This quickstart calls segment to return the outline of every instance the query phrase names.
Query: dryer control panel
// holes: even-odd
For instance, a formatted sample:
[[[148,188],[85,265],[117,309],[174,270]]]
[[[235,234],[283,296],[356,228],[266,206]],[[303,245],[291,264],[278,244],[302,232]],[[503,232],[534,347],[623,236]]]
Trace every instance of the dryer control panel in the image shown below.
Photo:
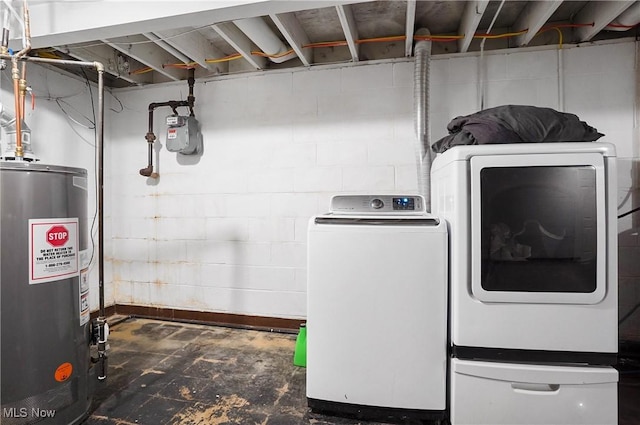
[[[425,203],[423,197],[419,195],[335,195],[331,201],[330,213],[342,213],[365,214],[369,213],[380,214],[425,214]]]

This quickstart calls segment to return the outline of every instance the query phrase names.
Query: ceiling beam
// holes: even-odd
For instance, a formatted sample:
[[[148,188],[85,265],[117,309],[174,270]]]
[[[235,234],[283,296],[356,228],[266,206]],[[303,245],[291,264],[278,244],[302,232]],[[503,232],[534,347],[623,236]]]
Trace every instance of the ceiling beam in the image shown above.
[[[311,48],[304,48],[303,46],[310,44],[310,39],[293,12],[289,13],[277,14],[271,14],[269,15],[288,43],[302,62],[304,66],[309,67],[313,62],[313,52]]]
[[[405,31],[405,56],[408,57],[412,56],[413,52],[413,42],[415,22],[416,8],[416,0],[407,0],[406,18]]]
[[[253,45],[252,41],[232,23],[224,23],[213,25],[212,28],[233,47],[236,51],[242,55],[245,60],[249,62],[252,67],[259,70],[265,68],[266,62],[266,58],[256,55],[252,55]]]
[[[468,1],[466,4],[458,31],[458,34],[464,37],[458,41],[458,46],[459,52],[465,52],[468,50],[489,2],[488,0],[476,0],[472,1]]]
[[[159,47],[141,34],[136,36],[128,36],[105,40],[100,40],[117,50],[145,65],[152,68],[157,72],[165,76],[174,81],[178,81],[186,78],[186,70],[178,68],[165,67],[165,65],[177,63],[178,59]]]
[[[130,75],[129,73],[131,64],[129,59],[118,51],[104,44],[91,43],[84,45],[62,46],[54,48],[80,61],[91,62],[101,62],[105,67],[105,72],[113,76],[134,84],[148,84],[152,82],[151,74]]]
[[[574,31],[577,41],[583,42],[591,39],[606,27],[610,23],[635,2],[633,1],[588,1],[584,8],[579,11],[573,20],[575,23],[593,23],[593,26],[575,28]]]
[[[58,45],[74,44],[101,39],[108,39],[140,33],[140,27],[146,32],[163,31],[167,28],[202,27],[214,24],[252,17],[329,7],[341,4],[360,3],[366,0],[315,0],[293,1],[271,0],[206,0],[156,1],[152,2],[137,0],[124,3],[118,0],[78,1],[57,0],[32,1],[30,5],[31,35],[32,48],[43,48]],[[11,41],[20,45],[20,39]]]
[[[206,62],[206,59],[218,59],[223,57],[225,54],[215,47],[202,35],[195,31],[186,32],[178,30],[164,30],[162,31],[155,31],[154,34],[158,36],[174,48],[181,52],[202,67],[209,70],[224,73],[228,72],[228,63],[218,63],[214,64]]]
[[[147,38],[159,47],[175,57],[179,60],[184,64],[188,64],[194,61],[165,41],[159,36],[154,33],[143,33],[141,34]]]
[[[537,1],[535,2],[528,2],[516,21],[512,28],[516,31],[528,30],[527,32],[521,35],[515,37],[515,42],[517,46],[523,46],[528,44],[563,2],[564,1]]]
[[[345,37],[353,61],[355,62],[359,61],[359,45],[357,44],[358,36],[358,32],[356,27],[355,20],[351,7],[347,5],[337,5],[336,9]]]

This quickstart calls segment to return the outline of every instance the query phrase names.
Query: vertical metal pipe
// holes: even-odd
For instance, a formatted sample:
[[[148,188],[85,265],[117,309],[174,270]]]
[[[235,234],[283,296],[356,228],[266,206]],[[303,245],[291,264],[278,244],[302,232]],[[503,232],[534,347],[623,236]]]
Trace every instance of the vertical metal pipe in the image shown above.
[[[17,161],[23,159],[24,153],[22,145],[22,124],[23,114],[23,104],[22,99],[25,93],[20,89],[24,87],[26,91],[26,81],[20,78],[21,76],[18,66],[18,61],[22,59],[31,50],[30,21],[27,3],[28,1],[24,0],[23,4],[24,42],[24,47],[12,57],[12,73],[15,102],[16,128],[16,140],[15,157]],[[23,67],[23,74],[26,74],[26,72]]]
[[[15,127],[16,129],[16,135],[15,160],[22,160],[23,156],[22,137],[21,138],[22,129],[21,127],[22,121],[20,99],[20,73],[18,67],[18,58],[17,55],[12,58],[12,74],[14,97],[14,103],[16,119]]]
[[[560,47],[557,52],[558,70],[558,111],[564,112],[565,108],[564,93],[564,64],[563,51]]]
[[[98,245],[99,255],[98,259],[99,265],[98,271],[99,275],[99,316],[97,321],[98,327],[98,372],[97,376],[99,380],[105,380],[107,376],[107,356],[106,352],[107,332],[108,328],[105,311],[104,278],[104,142],[104,66],[100,63],[95,61],[95,67],[98,73],[98,115],[97,132],[98,168]]]
[[[485,75],[484,52],[484,45],[486,41],[486,37],[481,40],[480,46],[480,57],[479,61],[480,73],[480,82],[479,86],[480,96],[480,110],[485,110],[485,81],[486,77]],[[485,34],[489,34],[493,27],[495,23],[500,12],[504,5],[506,0],[502,0],[492,19],[492,20]]]
[[[97,134],[98,165],[98,216],[98,231],[99,235],[98,242],[98,248],[100,253],[99,258],[99,315],[105,318],[104,291],[104,263],[103,259],[104,245],[103,231],[104,201],[104,146],[103,142],[104,138],[104,70],[101,63],[96,62],[96,68],[98,72],[98,111]]]
[[[430,176],[432,157],[430,143],[429,110],[429,80],[430,61],[432,41],[421,41],[416,44],[414,51],[415,56],[414,73],[414,120],[416,136],[416,143],[415,152],[416,156],[419,192],[425,198],[425,208],[427,212],[431,212],[431,199],[430,192],[431,181]],[[429,31],[425,29],[420,29],[415,35],[430,35]]]
[[[634,159],[632,163],[632,189],[637,189],[640,185],[640,101],[640,41],[635,41],[635,64],[634,68],[635,80],[634,121],[633,119],[634,127],[633,138],[634,140],[632,152]],[[632,224],[633,228],[640,227],[640,215],[634,214],[632,218]],[[640,205],[640,199],[638,199],[637,190],[633,190],[634,198],[632,201],[632,207],[636,207]]]

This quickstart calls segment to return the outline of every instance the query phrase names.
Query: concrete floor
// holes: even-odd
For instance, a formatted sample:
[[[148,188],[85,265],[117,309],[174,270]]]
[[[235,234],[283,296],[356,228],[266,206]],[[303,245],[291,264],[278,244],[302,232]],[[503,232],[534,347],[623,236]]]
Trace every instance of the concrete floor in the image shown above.
[[[98,384],[92,414],[82,425],[184,425],[249,424],[272,425],[307,424],[357,424],[361,421],[320,415],[310,412],[306,405],[305,388],[305,369],[293,366],[293,357],[296,335],[290,334],[168,322],[133,318],[111,327],[108,378],[106,384]]]
[[[98,384],[91,415],[82,425],[180,425],[253,424],[268,425],[311,424],[356,424],[381,425],[381,422],[371,422],[322,415],[308,411],[305,395],[305,369],[296,367],[292,363],[296,335],[159,321],[133,318],[119,323],[111,328],[109,359],[109,375],[106,384]],[[619,425],[640,424],[640,363],[630,360],[621,366]],[[418,421],[397,421],[394,423],[413,424]]]

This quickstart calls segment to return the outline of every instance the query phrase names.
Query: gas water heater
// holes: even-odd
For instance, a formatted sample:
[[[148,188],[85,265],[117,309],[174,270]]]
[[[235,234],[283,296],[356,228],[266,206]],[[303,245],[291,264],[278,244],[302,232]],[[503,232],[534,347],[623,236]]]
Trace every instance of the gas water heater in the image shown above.
[[[21,424],[77,424],[84,419],[90,407],[95,379],[91,360],[90,347],[94,339],[90,321],[87,269],[89,260],[87,198],[87,172],[83,169],[38,164],[25,161],[0,161],[0,268],[1,383],[0,400],[3,425]]]

